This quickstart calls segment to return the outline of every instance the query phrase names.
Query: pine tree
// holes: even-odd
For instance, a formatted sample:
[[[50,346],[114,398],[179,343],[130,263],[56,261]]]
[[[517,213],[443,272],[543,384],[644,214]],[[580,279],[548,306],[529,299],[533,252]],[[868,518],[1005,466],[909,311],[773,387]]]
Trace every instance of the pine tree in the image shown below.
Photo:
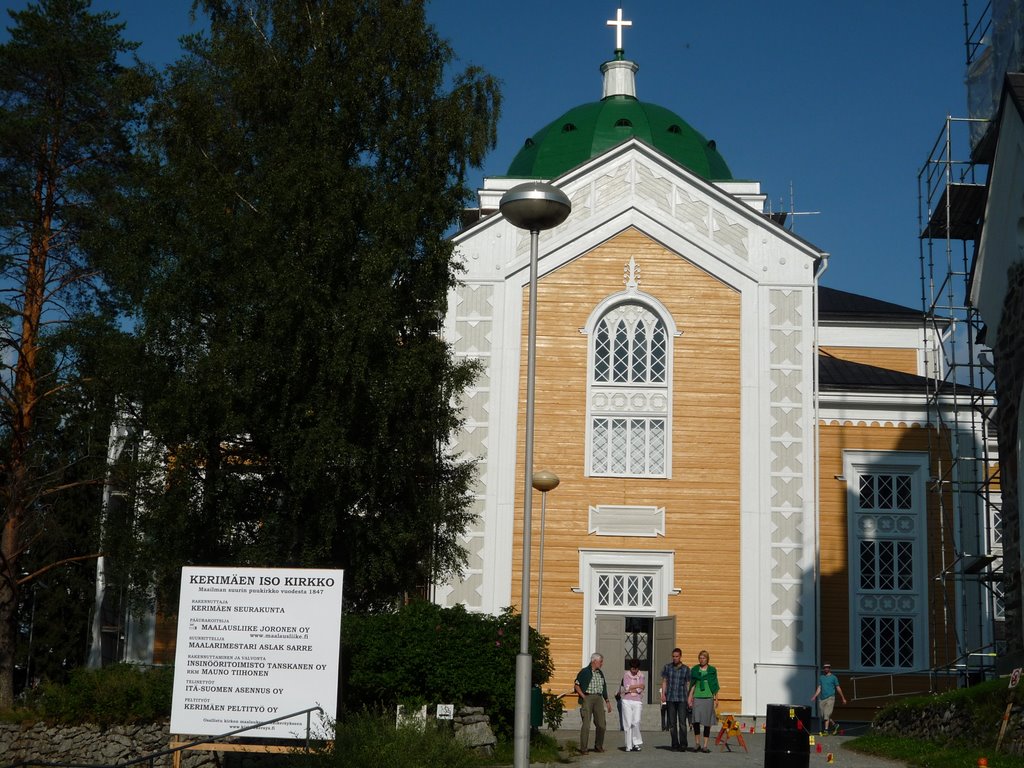
[[[151,79],[144,67],[119,63],[135,49],[122,38],[123,25],[115,24],[111,14],[90,12],[87,0],[43,0],[11,15],[10,40],[0,47],[0,285],[3,298],[0,361],[0,528],[0,708],[11,705],[13,664],[20,590],[61,563],[75,563],[95,556],[93,536],[54,548],[53,541],[64,536],[55,500],[60,493],[100,484],[104,447],[84,458],[78,445],[66,455],[62,441],[70,434],[67,415],[59,411],[93,386],[82,379],[81,354],[69,343],[73,336],[98,338],[116,332],[83,242],[131,164],[131,136]],[[89,501],[79,515],[99,514]],[[99,459],[90,472],[87,459]],[[49,551],[57,561],[44,560]]]
[[[412,0],[210,0],[199,4],[209,15],[209,30],[186,40],[186,55],[170,69],[146,138],[154,172],[144,194],[131,200],[118,224],[121,240],[137,249],[133,258],[111,267],[108,278],[122,290],[149,360],[134,395],[153,446],[164,452],[166,473],[141,487],[140,550],[135,579],[147,567],[165,595],[172,593],[182,562],[346,568],[346,602],[364,606],[384,605],[460,567],[465,554],[458,540],[471,516],[468,491],[474,468],[451,454],[449,442],[460,420],[454,401],[476,373],[472,365],[455,360],[439,332],[448,290],[457,278],[447,233],[468,197],[466,174],[494,144],[499,97],[495,80],[475,68],[452,74],[453,52],[426,21],[422,2]]]

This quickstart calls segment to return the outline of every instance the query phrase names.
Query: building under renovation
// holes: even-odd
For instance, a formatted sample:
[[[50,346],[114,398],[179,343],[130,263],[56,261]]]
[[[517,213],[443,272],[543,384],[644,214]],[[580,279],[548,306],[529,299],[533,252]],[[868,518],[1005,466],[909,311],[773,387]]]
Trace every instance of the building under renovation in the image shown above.
[[[435,601],[492,613],[518,603],[521,574],[530,233],[518,230],[497,211],[502,194],[522,181],[548,180],[568,196],[573,210],[564,223],[539,235],[534,469],[552,471],[561,482],[533,502],[530,619],[548,637],[556,668],[551,691],[569,692],[576,672],[596,649],[612,676],[633,656],[656,675],[677,644],[688,661],[706,648],[720,673],[722,711],[762,715],[769,703],[808,700],[821,661],[831,661],[852,701],[843,716],[867,718],[892,696],[964,683],[992,668],[1003,611],[998,578],[998,499],[995,444],[987,419],[996,405],[989,379],[963,378],[961,346],[976,343],[963,318],[938,300],[952,292],[962,305],[965,284],[932,285],[921,307],[909,308],[825,287],[828,245],[805,242],[767,211],[760,183],[736,180],[723,152],[669,107],[642,101],[638,66],[620,45],[602,67],[592,93],[528,138],[504,175],[487,178],[472,219],[455,239],[465,278],[451,294],[445,328],[458,355],[480,361],[483,373],[462,400],[466,421],[457,445],[478,462],[477,523],[465,536],[471,562],[459,581],[435,587]],[[941,281],[933,255],[956,234],[929,210],[922,223],[922,260],[933,284]]]

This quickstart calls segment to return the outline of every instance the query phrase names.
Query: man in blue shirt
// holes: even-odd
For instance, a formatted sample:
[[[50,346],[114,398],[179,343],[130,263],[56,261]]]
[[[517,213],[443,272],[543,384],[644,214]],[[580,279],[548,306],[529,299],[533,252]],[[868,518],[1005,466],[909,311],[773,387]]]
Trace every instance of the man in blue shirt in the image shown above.
[[[690,668],[681,661],[682,655],[681,649],[677,647],[672,650],[672,661],[664,666],[661,673],[661,703],[666,705],[671,743],[671,749],[675,751],[687,751],[688,745],[687,711],[688,713],[687,697],[690,681]]]
[[[831,718],[835,703],[835,697],[837,692],[845,706],[847,702],[839,683],[838,678],[832,673],[830,664],[823,664],[823,673],[819,678],[819,682],[811,701],[819,700],[820,715],[822,720],[822,734],[833,731],[838,731],[838,724]]]

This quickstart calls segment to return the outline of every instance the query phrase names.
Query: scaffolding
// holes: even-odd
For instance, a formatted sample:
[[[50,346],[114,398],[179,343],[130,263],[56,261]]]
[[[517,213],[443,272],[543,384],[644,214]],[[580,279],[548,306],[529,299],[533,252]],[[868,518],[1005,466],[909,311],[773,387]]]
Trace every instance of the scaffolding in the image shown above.
[[[932,573],[937,598],[930,612],[933,672],[954,675],[968,683],[991,676],[1002,637],[1002,554],[998,459],[995,431],[995,382],[981,318],[968,299],[974,250],[985,208],[987,162],[977,150],[983,143],[988,117],[947,118],[918,175],[921,295],[923,309],[930,453],[934,475],[929,480],[929,507],[937,516],[940,558]],[[967,70],[985,50],[980,42],[992,22],[987,4],[977,22],[970,23],[967,2],[963,3]]]

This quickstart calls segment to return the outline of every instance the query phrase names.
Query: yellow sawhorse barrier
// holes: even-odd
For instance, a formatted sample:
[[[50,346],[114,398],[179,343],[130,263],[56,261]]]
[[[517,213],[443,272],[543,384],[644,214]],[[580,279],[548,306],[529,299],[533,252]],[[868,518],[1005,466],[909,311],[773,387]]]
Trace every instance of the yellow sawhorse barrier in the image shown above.
[[[716,716],[721,726],[720,730],[715,740],[715,744],[720,746],[731,752],[731,747],[729,742],[734,736],[737,740],[739,745],[742,746],[745,752],[749,752],[740,727],[734,715],[729,714],[724,716],[716,713]]]

